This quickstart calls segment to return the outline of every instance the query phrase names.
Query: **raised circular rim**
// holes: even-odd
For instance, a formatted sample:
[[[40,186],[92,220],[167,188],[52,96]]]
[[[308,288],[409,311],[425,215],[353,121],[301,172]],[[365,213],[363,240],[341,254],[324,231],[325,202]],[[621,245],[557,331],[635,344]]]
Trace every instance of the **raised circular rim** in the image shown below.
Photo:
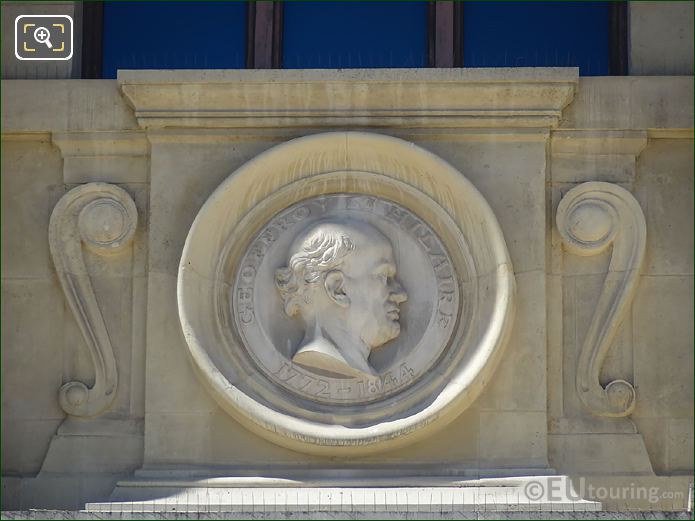
[[[484,198],[464,176],[439,157],[406,141],[382,135],[360,132],[329,132],[295,139],[269,149],[239,168],[218,187],[203,205],[188,233],[179,268],[177,295],[181,324],[194,366],[208,390],[222,408],[248,428],[274,443],[299,451],[333,456],[364,455],[409,444],[446,425],[476,399],[498,363],[513,321],[515,285],[513,271],[503,236],[496,218]],[[244,382],[254,375],[238,370],[220,370],[211,351],[220,340],[211,299],[217,285],[229,283],[215,278],[217,260],[214,255],[250,209],[277,190],[292,183],[327,173],[370,172],[406,183],[430,198],[445,211],[469,242],[475,262],[480,264],[476,284],[485,286],[484,312],[475,326],[476,336],[441,387],[415,407],[398,417],[356,427],[323,423],[295,416],[290,412],[272,407],[244,391]],[[304,193],[300,190],[295,201],[322,193]],[[429,223],[436,233],[438,223]]]

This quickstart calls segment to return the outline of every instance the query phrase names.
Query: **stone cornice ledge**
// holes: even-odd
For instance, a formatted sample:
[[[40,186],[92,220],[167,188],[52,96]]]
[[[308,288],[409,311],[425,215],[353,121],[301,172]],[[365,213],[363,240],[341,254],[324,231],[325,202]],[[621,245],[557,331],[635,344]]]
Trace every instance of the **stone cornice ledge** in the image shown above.
[[[118,71],[119,90],[134,110],[140,126],[144,128],[184,127],[215,128],[322,127],[349,126],[432,128],[475,127],[538,127],[553,128],[557,126],[563,109],[572,101],[578,84],[578,68],[478,68],[474,69],[365,69],[317,70]]]

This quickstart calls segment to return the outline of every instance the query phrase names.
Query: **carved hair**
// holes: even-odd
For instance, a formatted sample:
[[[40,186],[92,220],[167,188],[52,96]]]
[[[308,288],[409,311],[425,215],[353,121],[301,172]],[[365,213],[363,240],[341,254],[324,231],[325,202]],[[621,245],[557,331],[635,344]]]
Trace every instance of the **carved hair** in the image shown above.
[[[275,283],[284,304],[284,310],[288,316],[294,316],[299,310],[302,302],[309,302],[309,285],[320,281],[322,274],[334,269],[341,265],[344,257],[354,249],[354,242],[345,232],[337,227],[326,223],[322,223],[311,230],[292,251],[296,252],[290,256],[289,266],[278,269],[275,274]]]

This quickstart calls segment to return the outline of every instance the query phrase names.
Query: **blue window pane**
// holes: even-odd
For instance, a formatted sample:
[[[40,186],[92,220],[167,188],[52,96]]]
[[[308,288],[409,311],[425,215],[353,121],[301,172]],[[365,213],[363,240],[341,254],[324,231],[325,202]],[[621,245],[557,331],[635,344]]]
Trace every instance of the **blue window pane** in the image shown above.
[[[115,78],[118,69],[200,69],[245,68],[246,28],[246,2],[104,2],[104,21],[102,78]]]
[[[283,67],[288,68],[363,68],[386,67],[422,67],[427,65],[427,2],[285,2],[284,10]]]
[[[463,7],[463,63],[465,67],[556,67],[579,66],[581,75],[609,75],[609,2],[464,2]]]

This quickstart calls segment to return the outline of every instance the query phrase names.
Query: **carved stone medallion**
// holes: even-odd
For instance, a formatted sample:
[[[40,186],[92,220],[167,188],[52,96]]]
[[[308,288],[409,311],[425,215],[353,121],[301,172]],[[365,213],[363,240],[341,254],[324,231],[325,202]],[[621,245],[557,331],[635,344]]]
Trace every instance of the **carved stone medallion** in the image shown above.
[[[279,386],[300,396],[325,403],[358,404],[379,400],[402,391],[430,369],[446,348],[459,315],[459,287],[456,273],[446,248],[431,228],[411,211],[389,200],[361,194],[333,194],[308,199],[282,211],[263,227],[243,256],[232,292],[232,309],[244,346],[262,373]]]
[[[189,232],[179,270],[179,315],[192,359],[203,383],[221,406],[247,427],[274,442],[301,451],[338,456],[370,453],[408,444],[449,423],[478,396],[500,358],[512,320],[514,285],[513,271],[498,223],[484,199],[460,173],[429,153],[403,141],[378,135],[348,132],[323,134],[297,139],[269,150],[231,175],[205,203]]]

